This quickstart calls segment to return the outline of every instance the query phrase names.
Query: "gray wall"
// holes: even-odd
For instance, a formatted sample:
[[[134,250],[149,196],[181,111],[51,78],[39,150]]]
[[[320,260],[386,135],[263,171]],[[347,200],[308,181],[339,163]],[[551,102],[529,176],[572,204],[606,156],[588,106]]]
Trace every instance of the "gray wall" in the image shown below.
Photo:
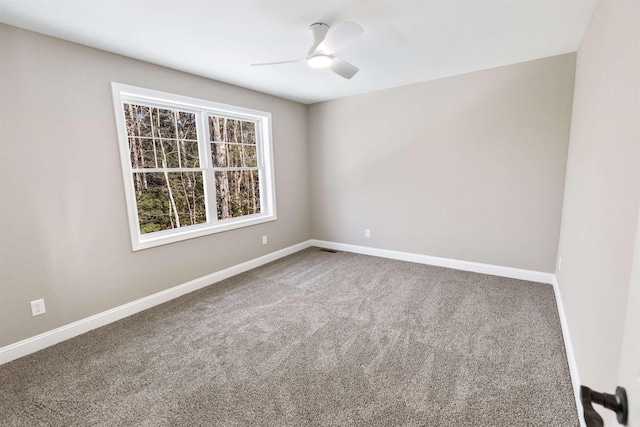
[[[309,111],[309,133],[311,168],[313,238],[546,272],[554,272],[559,232],[574,80],[575,53],[311,105]],[[371,228],[371,238],[364,238],[364,228]]]
[[[0,24],[0,172],[2,217],[0,224],[0,347],[149,295],[310,238],[307,123],[307,106],[14,28]],[[272,112],[278,221],[131,253],[130,243],[110,84],[113,81]],[[31,318],[29,300],[45,298],[47,315]],[[263,247],[261,237],[269,235],[269,244]]]
[[[634,2],[601,2],[597,7],[577,55],[575,92],[559,250],[563,265],[557,274],[581,382],[602,391],[611,392],[615,389],[631,270],[640,196],[640,25],[640,3]]]
[[[0,346],[4,346],[276,250],[314,238],[541,271],[553,272],[557,247],[573,91],[575,54],[566,55],[307,106],[0,24],[0,150],[0,236]],[[135,252],[131,252],[110,87],[113,81],[272,112],[278,221]],[[48,315],[31,318],[28,301],[45,297]],[[260,244],[263,234],[269,235],[269,246]],[[364,228],[372,229],[372,238],[364,238]]]

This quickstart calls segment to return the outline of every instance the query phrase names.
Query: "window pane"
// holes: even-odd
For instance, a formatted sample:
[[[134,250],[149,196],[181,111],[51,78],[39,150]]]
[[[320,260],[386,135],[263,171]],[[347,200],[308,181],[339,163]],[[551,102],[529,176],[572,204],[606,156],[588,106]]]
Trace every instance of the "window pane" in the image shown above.
[[[215,172],[217,209],[218,219],[234,218],[261,212],[259,186],[259,176],[258,171],[252,170],[248,171],[229,171]]]
[[[178,112],[178,138],[182,139],[197,140],[196,116],[194,113]]]
[[[213,143],[212,146],[212,159],[214,167],[227,167],[227,145],[222,143]]]
[[[214,142],[253,143],[255,142],[255,131],[253,130],[252,136],[249,131],[243,131],[243,123],[247,123],[239,120],[229,119],[223,117],[209,116],[210,140]],[[251,126],[247,127],[252,129],[253,123],[249,123]]]
[[[228,142],[240,142],[238,138],[239,133],[238,129],[240,122],[232,119],[222,118],[221,121],[222,126],[221,128],[223,141]]]
[[[188,168],[199,167],[198,145],[197,141],[185,141],[180,141],[181,167]]]
[[[136,191],[136,196],[139,224],[141,234],[205,223],[206,215],[203,180],[203,172],[195,172],[157,173],[134,173],[133,178]]]
[[[257,167],[257,159],[256,146],[254,145],[243,145],[244,153],[244,163],[246,163],[242,166],[251,167]]]
[[[136,169],[151,168],[155,168],[156,166],[155,162],[154,147],[152,139],[144,138],[129,138],[129,143],[132,168]]]
[[[238,144],[228,144],[228,167],[240,167],[244,166],[243,163],[243,157],[242,146]]]
[[[153,133],[155,137],[164,138],[176,138],[176,118],[174,110],[153,108],[151,111],[153,127]]]
[[[209,116],[209,120],[210,140],[216,142],[222,142],[224,141],[222,137],[222,132],[224,125],[224,119],[217,117],[213,116]]]
[[[156,141],[156,153],[158,161],[158,167],[167,168],[179,168],[180,166],[179,157],[177,147],[177,141],[161,139]]]
[[[255,123],[251,122],[242,122],[242,143],[247,144],[255,144],[256,142],[255,127]]]
[[[226,141],[238,143],[241,142],[240,135],[240,128],[241,122],[237,120],[227,119],[225,121],[225,126],[224,130],[226,131]],[[225,133],[223,133],[223,138],[225,137]]]
[[[149,107],[125,103],[123,106],[127,131],[128,136],[151,136],[151,121]]]

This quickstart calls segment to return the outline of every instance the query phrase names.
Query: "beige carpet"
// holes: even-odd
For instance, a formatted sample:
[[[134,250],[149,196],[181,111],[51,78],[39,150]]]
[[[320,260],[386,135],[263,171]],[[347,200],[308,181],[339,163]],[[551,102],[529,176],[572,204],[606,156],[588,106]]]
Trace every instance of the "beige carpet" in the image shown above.
[[[579,426],[552,286],[348,253],[330,253],[311,248],[0,367],[0,426],[164,426],[510,426]]]

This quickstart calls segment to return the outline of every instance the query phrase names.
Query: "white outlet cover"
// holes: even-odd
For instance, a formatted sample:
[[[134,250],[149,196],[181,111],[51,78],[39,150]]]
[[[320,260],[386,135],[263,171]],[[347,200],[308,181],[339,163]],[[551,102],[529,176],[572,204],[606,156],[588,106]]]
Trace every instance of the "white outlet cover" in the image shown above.
[[[263,245],[267,244],[268,238],[267,240],[267,236],[263,236],[262,239]]]
[[[31,301],[31,306],[32,316],[36,316],[41,315],[46,313],[46,311],[45,304],[43,299],[38,299],[40,300]]]

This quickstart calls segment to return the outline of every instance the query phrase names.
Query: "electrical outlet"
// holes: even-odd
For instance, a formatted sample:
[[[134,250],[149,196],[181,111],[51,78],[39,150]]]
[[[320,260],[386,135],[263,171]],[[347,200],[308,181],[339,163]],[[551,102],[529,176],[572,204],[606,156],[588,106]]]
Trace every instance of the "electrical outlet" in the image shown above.
[[[268,241],[267,237],[266,235],[262,237],[262,241],[263,245],[266,245]]]
[[[562,266],[562,259],[563,258],[559,257],[558,266],[558,271],[560,271]]]
[[[365,237],[370,238],[371,236],[370,229],[365,229]]]
[[[43,299],[38,299],[40,300],[31,301],[31,308],[32,316],[36,316],[41,315],[46,313],[45,304]]]

